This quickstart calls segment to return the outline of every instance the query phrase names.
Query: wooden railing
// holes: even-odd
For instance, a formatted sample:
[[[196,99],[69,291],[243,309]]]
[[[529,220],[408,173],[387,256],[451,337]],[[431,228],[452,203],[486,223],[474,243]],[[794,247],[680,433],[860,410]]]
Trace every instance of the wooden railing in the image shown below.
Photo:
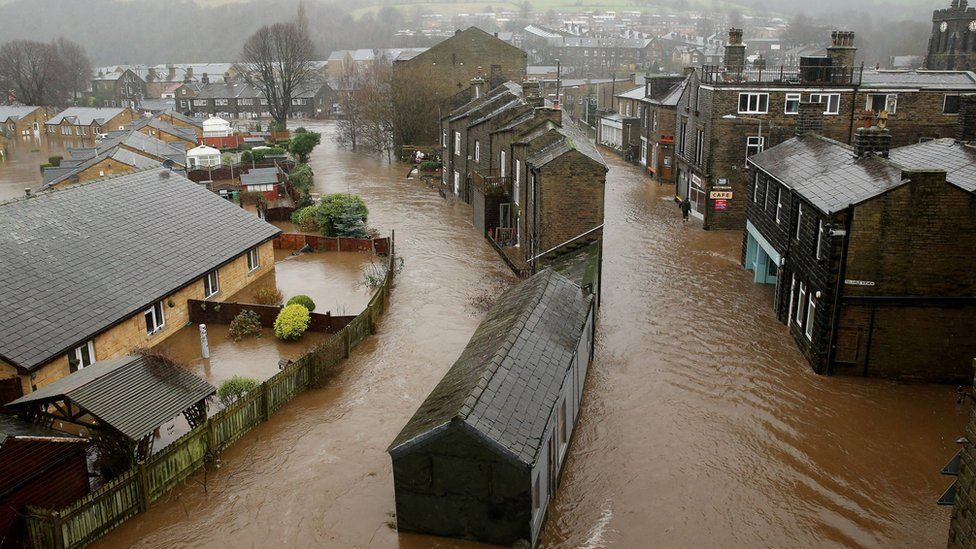
[[[500,176],[497,168],[492,170],[478,171],[473,171],[472,182],[486,196],[503,196],[508,193],[509,181],[509,176]]]
[[[334,367],[348,357],[351,351],[374,332],[379,318],[387,310],[396,268],[394,237],[390,236],[386,275],[365,309],[335,335],[280,371],[253,390],[210,417],[202,424],[135,467],[65,508],[52,510],[28,507],[27,521],[28,542],[32,547],[62,549],[84,547],[136,514],[146,511],[151,504],[203,466],[214,461],[221,452],[260,423],[267,420],[298,394],[325,381]]]

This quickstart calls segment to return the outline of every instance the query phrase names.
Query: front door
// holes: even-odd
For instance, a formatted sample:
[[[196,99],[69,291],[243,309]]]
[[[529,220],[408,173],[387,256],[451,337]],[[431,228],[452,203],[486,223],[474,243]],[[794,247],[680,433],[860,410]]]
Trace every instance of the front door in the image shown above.
[[[699,218],[703,218],[703,214],[705,203],[705,193],[703,187],[703,183],[700,177],[695,174],[691,174],[688,196],[691,203],[691,213]]]

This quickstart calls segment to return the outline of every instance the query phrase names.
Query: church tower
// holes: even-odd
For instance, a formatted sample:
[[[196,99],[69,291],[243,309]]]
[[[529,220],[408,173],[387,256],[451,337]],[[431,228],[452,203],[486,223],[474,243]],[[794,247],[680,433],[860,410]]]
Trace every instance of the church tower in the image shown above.
[[[925,67],[932,70],[976,70],[976,9],[968,7],[968,0],[952,0],[949,8],[934,11],[932,33],[928,46]]]

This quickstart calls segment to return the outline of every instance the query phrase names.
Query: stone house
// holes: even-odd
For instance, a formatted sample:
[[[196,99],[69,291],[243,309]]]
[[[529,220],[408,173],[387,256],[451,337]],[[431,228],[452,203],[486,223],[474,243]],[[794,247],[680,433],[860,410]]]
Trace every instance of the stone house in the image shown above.
[[[468,89],[473,79],[485,77],[489,88],[493,88],[507,81],[520,82],[526,77],[526,53],[514,46],[476,27],[470,27],[464,31],[459,30],[451,37],[422,52],[407,58],[402,57],[394,61],[392,79],[394,111],[409,111],[406,102],[415,100],[415,96],[404,91],[421,85],[434,103],[428,106],[429,119],[421,121],[414,145],[434,144],[439,141],[439,119],[446,113],[474,98],[473,93]],[[396,143],[397,147],[406,143]]]
[[[188,323],[187,299],[224,300],[275,268],[272,240],[281,231],[204,188],[166,169],[152,169],[25,197],[0,204],[0,255],[6,258],[0,267],[0,385],[25,394],[97,361],[127,355],[135,348],[156,346]]]
[[[32,136],[40,133],[50,115],[46,107],[30,106],[0,106],[0,134],[5,134],[9,137],[20,136]]]
[[[93,138],[98,134],[114,131],[123,131],[127,125],[137,118],[135,112],[128,107],[114,108],[69,107],[45,122],[46,132],[50,134],[58,134],[64,136],[75,136],[89,138]]]
[[[178,84],[173,91],[176,111],[182,113],[192,112],[192,102],[203,88],[203,84],[196,82],[184,82]]]
[[[887,128],[858,128],[853,147],[816,134],[814,121],[807,132],[748,159],[751,183],[748,188],[742,261],[756,282],[775,285],[773,308],[778,319],[788,325],[791,336],[817,373],[859,375],[938,382],[958,383],[971,380],[976,344],[971,336],[976,327],[976,280],[972,271],[976,250],[976,155],[966,142],[942,139],[890,149],[891,135]]]
[[[197,145],[198,137],[195,127],[179,126],[166,121],[170,117],[162,113],[149,118],[142,118],[130,125],[130,129],[186,150]],[[202,125],[200,131],[202,132]]]
[[[152,117],[167,123],[180,129],[186,129],[194,132],[198,141],[203,137],[203,125],[202,120],[187,116],[178,111],[170,111],[160,112]]]
[[[148,96],[146,81],[130,69],[125,69],[120,71],[101,74],[92,79],[92,90],[91,94],[98,104],[105,107],[125,107],[134,109],[138,107],[141,101]]]
[[[573,69],[577,74],[591,74],[595,76],[608,76],[614,71],[638,71],[650,68],[652,63],[661,61],[660,45],[656,39],[635,36],[631,37],[615,36],[596,37],[580,36],[531,23],[524,29],[522,42],[523,46],[531,56],[533,64],[554,65],[558,59],[564,67]]]
[[[641,124],[643,116],[645,88],[641,86],[626,92],[615,95],[613,109],[598,116],[596,139],[597,143],[612,150],[629,162],[637,162],[641,141]]]
[[[976,80],[971,73],[937,73],[921,71],[869,71],[854,65],[854,33],[833,31],[826,57],[804,57],[799,67],[758,67],[746,64],[740,29],[731,29],[723,66],[703,66],[696,70],[678,101],[676,128],[677,171],[676,199],[691,201],[693,216],[702,220],[704,229],[742,229],[745,217],[743,194],[749,184],[746,158],[792,137],[801,102],[820,102],[823,106],[822,135],[846,143],[851,143],[856,129],[867,119],[869,124],[887,114],[894,146],[906,145],[924,139],[953,135],[958,115],[959,94],[976,91]]]
[[[112,132],[112,137],[99,141],[96,147],[67,148],[68,158],[62,159],[59,166],[44,168],[43,179],[45,188],[56,188],[106,177],[118,176],[136,171],[166,166],[171,169],[183,170],[186,166],[186,153],[182,144],[172,144],[133,130],[124,132]]]
[[[393,465],[397,528],[401,531],[470,539],[509,546],[519,541],[536,545],[551,501],[555,495],[580,410],[586,373],[593,354],[594,297],[558,273],[547,269],[507,290],[491,308],[463,352],[388,448]]]
[[[655,76],[646,78],[643,115],[639,162],[649,175],[662,183],[674,184],[675,165],[674,150],[676,127],[676,106],[688,81],[688,76]]]
[[[598,114],[613,109],[615,94],[628,91],[638,87],[634,80],[633,74],[614,78],[577,78],[547,79],[541,82],[544,97],[549,101],[556,102],[558,89],[558,103],[571,119],[583,123],[591,128],[596,128]]]
[[[270,116],[267,101],[256,86],[245,82],[229,82],[220,84],[212,83],[205,84],[190,102],[190,107],[186,112],[189,116],[198,117],[216,116],[226,119],[253,119]]]

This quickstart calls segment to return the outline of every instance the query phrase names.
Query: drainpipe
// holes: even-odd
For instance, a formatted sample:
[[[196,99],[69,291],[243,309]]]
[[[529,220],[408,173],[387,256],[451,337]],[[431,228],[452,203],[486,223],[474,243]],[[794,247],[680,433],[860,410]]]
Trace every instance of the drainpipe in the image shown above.
[[[855,118],[858,92],[860,85],[860,79],[863,78],[863,61],[862,61],[858,83],[854,85],[853,80],[854,68],[851,67],[853,90],[852,103],[849,124],[849,128],[846,142],[850,145],[852,141],[854,130]]]
[[[835,285],[831,316],[831,321],[827,354],[826,375],[832,375],[833,371],[833,364],[836,354],[836,344],[840,313],[840,301],[844,282],[846,275],[846,264],[848,256],[849,238],[853,215],[853,207],[848,205],[843,238],[842,250],[837,280]]]

